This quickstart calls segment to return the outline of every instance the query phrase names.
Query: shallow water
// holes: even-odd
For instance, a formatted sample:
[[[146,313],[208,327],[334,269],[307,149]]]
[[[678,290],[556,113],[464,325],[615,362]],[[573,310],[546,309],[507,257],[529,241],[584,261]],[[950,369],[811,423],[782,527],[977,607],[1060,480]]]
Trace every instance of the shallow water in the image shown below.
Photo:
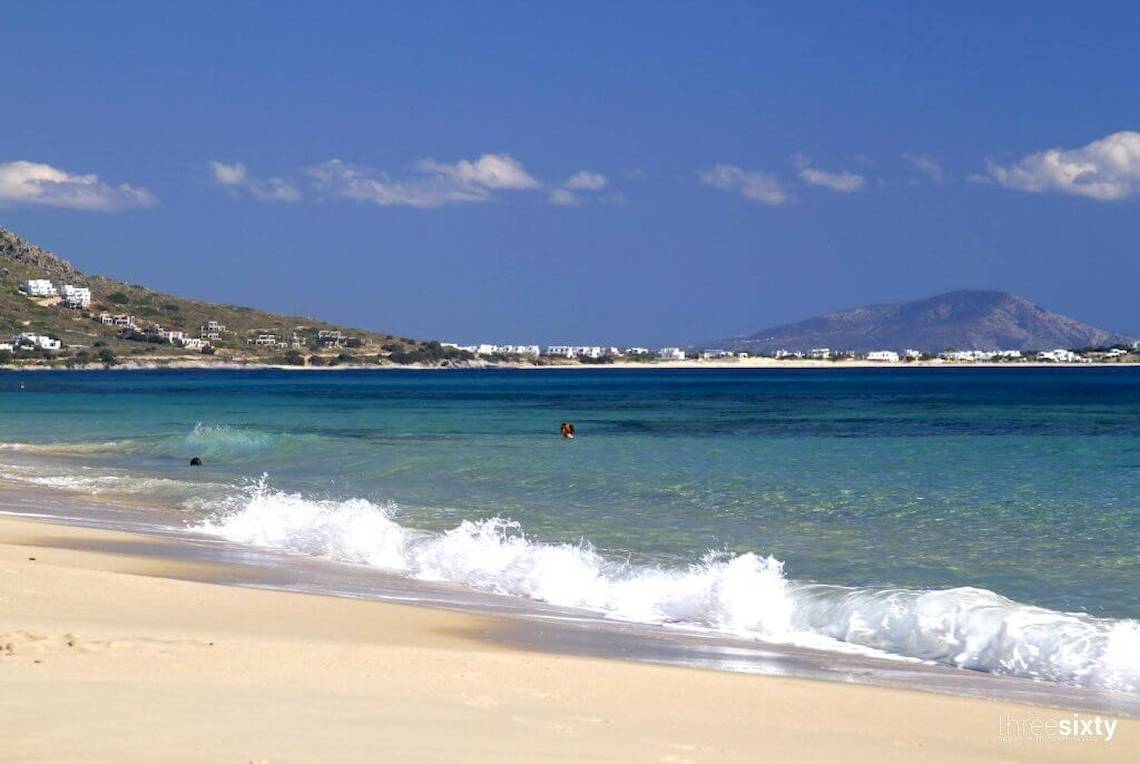
[[[1,375],[0,474],[22,481],[144,500],[187,523],[238,541],[285,548],[637,620],[686,623],[729,633],[818,645],[833,640],[970,668],[1128,691],[1140,690],[1140,534],[1140,369],[1043,369],[743,370],[383,372],[234,372],[10,373]],[[579,435],[572,443],[558,438],[558,424],[573,420]],[[186,466],[195,454],[206,462],[200,470]]]

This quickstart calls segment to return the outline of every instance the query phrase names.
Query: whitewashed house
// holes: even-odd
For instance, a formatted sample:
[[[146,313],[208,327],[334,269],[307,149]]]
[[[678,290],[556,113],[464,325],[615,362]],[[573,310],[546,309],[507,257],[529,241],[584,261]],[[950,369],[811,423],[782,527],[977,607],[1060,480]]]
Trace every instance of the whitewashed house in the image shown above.
[[[25,281],[21,288],[30,296],[35,297],[54,297],[58,294],[56,288],[49,279],[30,279]]]
[[[214,320],[209,320],[200,326],[199,338],[203,340],[220,340],[223,334],[226,330],[225,326]]]
[[[649,348],[645,347],[629,347],[625,349],[625,355],[649,355],[651,352]]]
[[[809,351],[808,356],[809,358],[817,360],[825,360],[830,359],[832,351],[828,348],[814,348]]]
[[[879,362],[895,363],[899,362],[900,358],[899,354],[895,351],[883,350],[878,351],[872,351],[867,354],[866,358],[868,361]]]
[[[92,297],[90,288],[74,286],[69,284],[63,284],[62,291],[63,302],[66,307],[74,309],[85,309],[89,307],[91,302]]]
[[[657,356],[658,360],[677,361],[685,360],[685,352],[682,348],[676,347],[663,347],[657,350]]]
[[[253,343],[258,346],[275,346],[278,342],[275,334],[259,334]]]
[[[157,334],[165,341],[171,344],[181,344],[186,340],[184,332],[180,331],[166,330],[160,330]]]
[[[542,354],[538,345],[500,345],[497,352],[510,355],[531,356],[537,356]]]
[[[1059,363],[1073,363],[1080,362],[1085,360],[1078,354],[1066,349],[1053,349],[1055,350],[1039,352],[1037,355],[1038,360]]]
[[[207,341],[200,338],[188,337],[184,337],[181,341],[181,346],[189,350],[201,350],[210,345]]]
[[[998,354],[994,351],[970,350],[953,350],[941,353],[939,357],[944,360],[966,362],[983,362],[993,360]]]
[[[17,348],[37,348],[45,350],[58,350],[62,347],[62,343],[59,339],[54,339],[46,335],[42,335],[31,333],[22,333],[13,338],[13,345]]]

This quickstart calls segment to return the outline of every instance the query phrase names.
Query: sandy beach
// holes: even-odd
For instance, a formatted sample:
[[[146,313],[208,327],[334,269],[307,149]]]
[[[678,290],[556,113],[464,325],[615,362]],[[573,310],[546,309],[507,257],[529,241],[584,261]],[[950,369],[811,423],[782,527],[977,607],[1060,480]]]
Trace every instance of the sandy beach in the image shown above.
[[[426,608],[224,586],[225,572],[207,565],[88,551],[133,538],[128,534],[6,518],[0,520],[0,672],[5,690],[0,699],[1,761],[442,761],[561,760],[683,762],[776,760],[973,761],[1128,761],[1140,756],[1140,721],[1114,718],[1112,738],[1058,738],[1055,726],[1073,712],[919,692],[629,663],[507,649],[489,640],[493,619]]]

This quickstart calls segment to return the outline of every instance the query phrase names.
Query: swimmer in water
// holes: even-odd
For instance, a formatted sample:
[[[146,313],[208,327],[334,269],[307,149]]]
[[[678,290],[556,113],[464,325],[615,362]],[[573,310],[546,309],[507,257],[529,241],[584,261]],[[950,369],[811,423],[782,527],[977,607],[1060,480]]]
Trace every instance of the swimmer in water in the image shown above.
[[[560,428],[560,432],[563,438],[568,439],[573,439],[575,436],[575,431],[573,423],[563,422]]]

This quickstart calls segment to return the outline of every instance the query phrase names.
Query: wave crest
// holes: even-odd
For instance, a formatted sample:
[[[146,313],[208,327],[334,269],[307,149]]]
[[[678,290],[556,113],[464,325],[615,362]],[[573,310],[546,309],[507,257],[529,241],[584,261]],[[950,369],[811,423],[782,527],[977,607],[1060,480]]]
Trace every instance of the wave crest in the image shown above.
[[[557,605],[587,609],[624,620],[689,625],[736,635],[835,649],[850,645],[976,670],[1128,692],[1140,691],[1140,621],[1095,618],[1017,603],[988,590],[967,587],[943,590],[876,589],[802,583],[786,578],[781,560],[751,552],[734,556],[712,551],[685,569],[638,565],[606,558],[587,542],[572,544],[541,543],[528,538],[517,523],[500,518],[464,522],[442,534],[410,529],[395,521],[396,506],[363,500],[315,500],[270,489],[263,478],[198,529],[235,541],[383,568],[424,580],[453,582],[496,593],[525,597]]]

